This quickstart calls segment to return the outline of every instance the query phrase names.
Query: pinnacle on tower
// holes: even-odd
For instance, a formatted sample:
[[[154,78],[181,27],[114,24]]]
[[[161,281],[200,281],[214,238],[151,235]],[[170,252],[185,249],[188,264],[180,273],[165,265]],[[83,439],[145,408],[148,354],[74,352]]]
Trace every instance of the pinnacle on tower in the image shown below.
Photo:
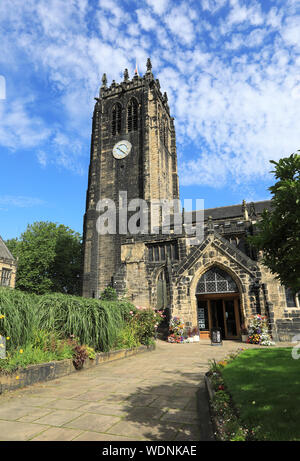
[[[129,75],[127,67],[124,72],[124,82],[127,82],[129,79]]]
[[[244,218],[247,222],[249,218],[248,212],[247,205],[245,200],[243,200],[242,203],[242,209],[244,217]]]
[[[147,65],[147,72],[150,73],[152,69],[152,64],[150,59],[148,56],[146,67]]]
[[[105,72],[102,77],[102,88],[106,88],[107,86],[107,77]]]

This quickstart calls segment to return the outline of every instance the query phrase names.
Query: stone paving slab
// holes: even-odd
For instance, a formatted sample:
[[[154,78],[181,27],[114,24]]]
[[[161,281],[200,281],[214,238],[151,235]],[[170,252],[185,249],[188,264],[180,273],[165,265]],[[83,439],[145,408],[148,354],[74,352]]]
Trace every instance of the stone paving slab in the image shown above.
[[[23,441],[30,440],[33,436],[37,435],[47,428],[47,426],[40,425],[24,422],[9,421],[5,420],[0,420],[0,441]]]
[[[44,431],[32,439],[34,441],[71,441],[82,434],[82,430],[77,430],[66,428],[57,427],[53,427]]]
[[[0,441],[10,440],[63,441],[126,441],[131,440],[192,441],[213,440],[209,411],[207,394],[204,384],[204,376],[208,368],[210,359],[222,360],[227,354],[242,348],[258,347],[233,341],[224,341],[221,347],[212,347],[209,342],[186,344],[170,344],[157,340],[157,349],[151,353],[132,356],[121,361],[114,361],[45,383],[38,383],[26,388],[4,393],[0,398]]]

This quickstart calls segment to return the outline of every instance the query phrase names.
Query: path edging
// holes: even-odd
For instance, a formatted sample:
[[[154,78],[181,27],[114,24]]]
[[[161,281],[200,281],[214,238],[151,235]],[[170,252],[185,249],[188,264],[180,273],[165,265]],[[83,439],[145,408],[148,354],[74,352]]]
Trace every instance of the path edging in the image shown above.
[[[0,395],[5,391],[10,391],[40,382],[49,381],[55,379],[74,373],[78,373],[104,363],[125,358],[139,354],[151,351],[155,349],[155,344],[148,346],[142,345],[137,348],[131,349],[124,349],[103,353],[97,353],[95,359],[87,359],[84,364],[82,370],[76,370],[73,364],[73,359],[68,359],[39,364],[30,365],[26,368],[18,370],[12,374],[4,373],[0,374]]]
[[[216,423],[214,412],[212,410],[212,403],[214,398],[215,392],[211,383],[211,382],[207,372],[204,377],[204,379],[206,387],[208,394],[209,399],[208,405],[209,403],[209,409],[211,421],[213,428],[213,432],[215,440],[218,433],[218,427]]]

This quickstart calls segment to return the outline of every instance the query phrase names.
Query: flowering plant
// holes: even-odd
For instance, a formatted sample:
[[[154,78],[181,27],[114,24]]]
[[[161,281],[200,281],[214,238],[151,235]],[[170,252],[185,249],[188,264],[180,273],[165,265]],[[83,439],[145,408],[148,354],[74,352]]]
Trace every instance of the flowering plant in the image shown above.
[[[153,342],[153,338],[156,338],[157,329],[159,325],[163,320],[165,316],[162,312],[154,309],[141,306],[136,306],[136,311],[130,311],[131,319],[130,324],[135,328],[139,342],[142,344],[148,345]]]
[[[269,333],[268,328],[267,317],[257,314],[250,319],[248,330],[248,343],[255,344],[266,345],[266,346],[275,344],[271,341],[271,337]]]
[[[170,323],[170,328],[169,326],[170,334],[168,337],[168,342],[175,343],[180,343],[184,342],[185,338],[185,333],[184,322],[178,317],[173,317]]]

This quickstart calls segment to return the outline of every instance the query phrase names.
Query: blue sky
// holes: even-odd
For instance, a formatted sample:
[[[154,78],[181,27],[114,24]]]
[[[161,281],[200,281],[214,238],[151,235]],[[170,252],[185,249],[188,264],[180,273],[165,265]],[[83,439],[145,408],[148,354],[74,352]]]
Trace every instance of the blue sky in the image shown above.
[[[159,78],[162,91],[167,91],[171,113],[175,117],[181,198],[204,198],[206,208],[269,198],[267,188],[273,181],[269,160],[288,155],[300,148],[300,0],[208,0],[182,1],[160,0],[131,1],[127,0],[6,0],[0,2],[0,154],[1,164],[0,187],[0,233],[4,239],[19,236],[28,224],[40,219],[62,223],[82,233],[88,170],[92,113],[95,98],[98,94],[103,72],[112,80],[121,81],[124,69],[128,68],[132,77],[137,60],[140,75],[145,73],[147,56],[151,57],[155,77]],[[7,95],[4,100],[4,83]]]

